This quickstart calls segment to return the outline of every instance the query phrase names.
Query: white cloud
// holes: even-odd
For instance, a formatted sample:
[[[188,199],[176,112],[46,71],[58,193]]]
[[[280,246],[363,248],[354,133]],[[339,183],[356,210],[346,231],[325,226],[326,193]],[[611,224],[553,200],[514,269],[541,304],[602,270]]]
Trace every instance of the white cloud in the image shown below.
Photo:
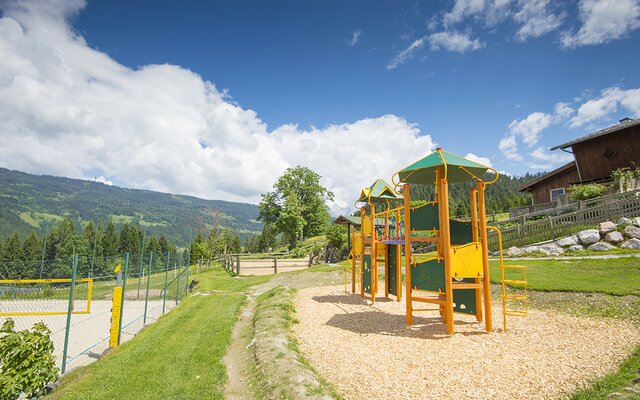
[[[623,90],[617,87],[612,87],[606,89],[601,92],[601,96],[597,98],[588,100],[579,107],[576,115],[571,120],[570,126],[573,128],[582,126],[590,122],[602,120],[617,110],[620,105],[625,108],[630,112],[633,117],[640,117],[640,89],[635,89]]]
[[[562,22],[564,16],[555,14],[549,10],[549,0],[520,0],[518,3],[518,10],[513,16],[514,20],[521,25],[516,34],[517,39],[523,41],[530,37],[539,37],[558,28]]]
[[[542,170],[549,170],[562,164],[565,164],[573,160],[573,155],[565,152],[557,151],[552,152],[547,149],[540,147],[538,147],[531,152],[530,153],[531,158],[527,164],[530,168]]]
[[[391,70],[397,68],[397,67],[413,57],[416,51],[423,47],[426,39],[426,37],[422,37],[412,42],[408,47],[399,53],[391,60],[387,66],[387,70]]]
[[[108,186],[112,186],[113,184],[114,183],[103,176],[98,176],[100,177],[95,177],[94,180],[95,182],[102,183]]]
[[[91,48],[71,29],[65,18],[82,9],[84,2],[38,1],[4,2],[0,22],[0,162],[2,166],[34,173],[44,173],[91,180],[97,176],[120,185],[234,201],[257,202],[261,193],[271,189],[273,182],[288,167],[304,165],[320,173],[326,186],[333,191],[340,206],[350,205],[360,189],[378,177],[387,178],[411,161],[427,154],[435,146],[430,136],[421,134],[417,126],[393,115],[304,130],[294,125],[286,125],[270,130],[253,110],[245,109],[229,100],[225,93],[193,72],[175,65],[148,65],[134,70],[122,65],[105,54]],[[362,152],[362,143],[378,143],[366,152]]]
[[[445,14],[443,18],[443,22],[445,27],[452,25],[461,21],[466,17],[479,13],[484,10],[485,6],[485,0],[455,0],[454,6],[451,11]]]
[[[516,138],[514,134],[507,134],[500,140],[499,144],[499,148],[506,158],[513,161],[521,161],[523,158],[519,152]]]
[[[358,29],[356,29],[351,33],[351,37],[350,38],[347,42],[349,46],[354,46],[358,43],[363,32],[362,30]]]
[[[575,34],[571,32],[565,32],[561,39],[562,45],[566,47],[575,47],[585,45],[593,45],[605,43],[624,37],[630,32],[640,27],[640,0],[581,0],[579,5],[581,25],[580,29]]]
[[[540,133],[552,123],[552,115],[540,112],[532,113],[524,119],[520,120],[514,120],[509,126],[509,132],[521,138],[524,144],[531,147],[538,143]]]
[[[444,31],[429,35],[428,39],[429,39],[431,50],[438,50],[443,49],[456,52],[463,53],[469,50],[478,50],[484,46],[479,39],[474,39],[472,40],[468,34],[464,34],[456,31]]]
[[[490,159],[488,157],[484,157],[478,156],[472,153],[466,153],[468,154],[464,157],[472,161],[476,162],[485,166],[492,167],[492,163]]]

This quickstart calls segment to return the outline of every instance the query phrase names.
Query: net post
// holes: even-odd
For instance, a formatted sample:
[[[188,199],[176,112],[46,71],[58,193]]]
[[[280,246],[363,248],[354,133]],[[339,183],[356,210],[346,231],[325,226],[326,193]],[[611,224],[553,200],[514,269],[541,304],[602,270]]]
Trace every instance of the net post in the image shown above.
[[[122,285],[121,309],[119,320],[118,345],[120,345],[121,340],[122,326],[122,322],[124,311],[124,303],[126,295],[126,287],[128,275],[129,257],[128,251],[125,255],[125,268]]]
[[[62,363],[61,369],[61,373],[64,374],[66,370],[66,363],[68,351],[68,344],[70,329],[71,318],[73,307],[73,300],[75,285],[77,266],[78,257],[74,253],[73,257],[72,278],[70,290],[68,309],[67,314],[64,343]]]
[[[148,305],[148,300],[150,284],[150,279],[151,271],[153,256],[153,252],[150,252],[149,261],[149,266],[147,270],[147,283],[146,287],[145,304],[144,310],[143,325],[147,325],[146,324]]]
[[[190,266],[191,265],[187,264],[186,269],[185,290],[185,296],[188,295],[189,281],[189,272]],[[190,257],[189,258],[190,260]]]
[[[167,252],[167,258],[165,272],[165,282],[164,286],[163,303],[163,309],[162,314],[164,314],[165,313],[166,301],[167,288],[168,280],[168,271],[170,260],[170,252]]]
[[[176,291],[175,304],[177,305],[179,300],[180,286],[180,280],[182,261],[182,252],[180,252],[179,259],[178,269],[178,273],[176,281],[177,281],[176,286]]]

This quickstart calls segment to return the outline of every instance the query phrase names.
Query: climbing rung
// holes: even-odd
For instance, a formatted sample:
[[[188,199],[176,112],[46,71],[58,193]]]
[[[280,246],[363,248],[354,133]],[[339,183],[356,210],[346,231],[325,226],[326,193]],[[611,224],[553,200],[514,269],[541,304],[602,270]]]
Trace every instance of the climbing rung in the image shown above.
[[[528,316],[528,311],[524,310],[509,310],[509,309],[504,313],[508,316]]]
[[[502,297],[508,300],[520,300],[525,301],[529,298],[525,295],[506,295]]]
[[[503,268],[512,269],[524,269],[528,268],[526,266],[516,265],[502,265]]]
[[[526,285],[527,283],[527,281],[525,280],[504,280],[501,282],[508,284],[521,284]]]

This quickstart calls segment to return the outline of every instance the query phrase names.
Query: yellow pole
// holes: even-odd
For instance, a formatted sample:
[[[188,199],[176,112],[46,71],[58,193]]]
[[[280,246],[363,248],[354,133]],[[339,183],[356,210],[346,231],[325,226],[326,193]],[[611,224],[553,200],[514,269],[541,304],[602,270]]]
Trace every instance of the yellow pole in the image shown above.
[[[402,269],[401,262],[401,252],[402,250],[400,245],[393,245],[396,246],[396,267],[397,265],[396,273],[396,281],[397,301],[400,302],[402,298],[402,294],[401,269]],[[398,207],[396,210],[396,236],[399,236],[400,212]]]
[[[477,201],[477,188],[472,188],[470,192],[471,219],[472,229],[472,242],[478,242],[478,224]],[[482,307],[482,296],[481,289],[477,288],[475,291],[476,315],[477,321],[481,322],[483,320]],[[475,278],[475,284],[481,283],[481,278]]]
[[[492,328],[491,296],[490,289],[490,278],[488,252],[488,243],[486,219],[485,196],[485,183],[479,179],[478,182],[478,204],[479,222],[480,238],[482,247],[483,269],[483,282],[485,311],[485,319],[486,331],[491,332]]]
[[[440,220],[440,234],[442,246],[442,251],[444,260],[445,280],[445,315],[448,334],[454,333],[453,314],[453,292],[451,278],[450,239],[450,226],[448,196],[448,185],[446,176],[443,176],[442,166],[437,166],[437,172],[440,192],[438,197]]]
[[[352,260],[352,267],[351,276],[352,280],[351,285],[352,293],[355,293],[356,268],[357,258],[357,253],[358,253],[355,247],[356,243],[356,230],[354,226],[354,229],[352,233],[352,240],[353,246],[352,250],[353,256],[351,262]]]
[[[365,237],[364,220],[365,214],[365,207],[361,207],[361,248],[360,267],[361,265],[360,272],[360,287],[361,295],[363,298],[365,294],[364,289],[364,271]]]
[[[411,281],[411,260],[412,256],[410,230],[410,203],[411,199],[410,192],[410,184],[405,184],[403,188],[404,206],[404,228],[405,250],[405,269],[406,291],[405,295],[406,297],[406,325],[412,325],[412,304]]]
[[[375,304],[375,296],[378,288],[377,285],[377,249],[376,242],[375,209],[375,205],[372,203],[370,203],[371,219],[371,240],[370,244],[371,250],[371,301]]]

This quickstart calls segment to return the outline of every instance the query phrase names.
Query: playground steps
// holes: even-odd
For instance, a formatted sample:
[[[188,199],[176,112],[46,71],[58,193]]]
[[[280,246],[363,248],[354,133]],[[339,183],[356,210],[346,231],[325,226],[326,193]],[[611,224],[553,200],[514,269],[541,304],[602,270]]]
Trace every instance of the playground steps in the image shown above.
[[[504,331],[507,331],[507,316],[528,316],[528,310],[527,282],[526,271],[527,267],[522,265],[501,265],[501,277],[502,293],[504,324]],[[505,278],[505,274],[507,270],[511,270],[511,272],[520,275],[516,277]],[[517,291],[514,294],[513,290]]]

